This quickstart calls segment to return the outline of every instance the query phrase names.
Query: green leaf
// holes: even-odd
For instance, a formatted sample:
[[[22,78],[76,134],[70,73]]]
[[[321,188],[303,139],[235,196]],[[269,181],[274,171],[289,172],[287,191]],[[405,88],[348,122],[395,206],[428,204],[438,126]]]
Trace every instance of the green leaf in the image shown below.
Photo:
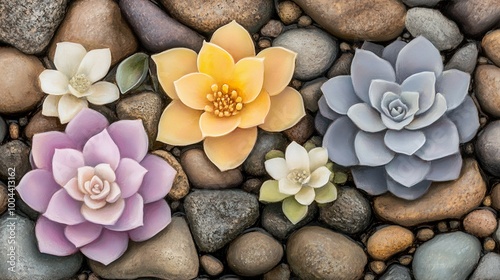
[[[299,222],[306,216],[308,208],[308,206],[298,203],[293,196],[291,196],[285,199],[284,200],[282,206],[282,210],[285,215],[293,224],[297,224]]]
[[[267,160],[280,157],[283,158],[285,158],[285,155],[283,151],[277,150],[272,150],[265,154],[265,160]]]
[[[315,199],[316,202],[321,203],[328,203],[333,201],[336,200],[337,196],[337,189],[335,185],[329,182],[326,185],[320,188],[314,189],[316,194]]]
[[[274,180],[266,180],[262,185],[260,189],[260,191],[259,200],[261,201],[273,203],[271,202],[277,202],[281,201],[287,197],[290,196],[279,192],[279,186],[278,181]]]
[[[336,172],[335,173],[335,177],[334,175],[333,182],[336,184],[342,184],[346,183],[346,182],[348,178],[347,174],[343,172],[338,172],[340,171]]]
[[[147,54],[143,53],[136,53],[122,61],[119,65],[117,69],[116,76],[116,81],[119,88],[122,94],[124,94],[137,87],[144,81],[148,74],[149,66],[149,58]]]

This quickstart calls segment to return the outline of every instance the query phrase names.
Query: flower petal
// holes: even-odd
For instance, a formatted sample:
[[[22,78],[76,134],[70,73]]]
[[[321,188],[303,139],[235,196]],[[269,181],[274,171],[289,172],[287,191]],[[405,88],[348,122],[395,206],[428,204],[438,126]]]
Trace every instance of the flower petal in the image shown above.
[[[147,153],[149,143],[147,134],[144,128],[142,120],[122,120],[114,123],[110,125],[107,129],[108,132],[113,141],[117,146],[119,150],[121,158],[129,158],[139,162],[144,158]]]
[[[61,42],[56,44],[56,48],[54,56],[54,64],[57,70],[62,72],[68,77],[72,77],[75,75],[82,60],[87,53],[86,49],[82,45],[77,43],[67,42]]]
[[[184,76],[175,81],[174,84],[177,95],[184,105],[196,110],[204,110],[207,105],[213,104],[207,99],[207,95],[212,93],[211,86],[215,84],[216,82],[212,77],[206,74],[197,72],[195,73],[191,73]]]
[[[320,135],[324,135],[326,132],[332,121],[332,120],[329,119],[323,116],[323,115],[319,113],[317,114],[316,115],[314,121],[314,125],[316,129]]]
[[[324,94],[320,97],[320,98],[318,102],[318,106],[320,114],[326,118],[330,120],[334,120],[343,115],[341,115],[332,110],[327,103]]]
[[[464,102],[460,106],[453,110],[447,113],[447,117],[454,123],[458,130],[460,143],[465,143],[473,139],[477,132],[480,126],[479,121],[479,117],[477,108],[474,102],[470,96],[466,96]]]
[[[254,146],[257,138],[257,128],[242,129],[238,128],[226,135],[219,137],[207,137],[204,142],[204,150],[208,158],[222,171],[224,171],[235,168],[242,164],[247,158]],[[228,150],[228,143],[232,146]]]
[[[394,157],[395,153],[389,149],[387,147],[384,142],[384,132],[376,133],[367,133],[363,131],[359,131],[357,134],[354,142],[356,154],[359,160],[360,165],[371,166],[379,166],[384,165],[390,162]]]
[[[153,202],[159,200],[163,198],[167,195],[171,188],[177,173],[173,167],[169,165],[166,161],[159,157],[151,154],[147,154],[140,164],[148,170],[143,179],[141,187],[138,192],[143,198],[145,204]]]
[[[283,47],[270,47],[260,51],[257,57],[264,58],[264,77],[263,86],[270,96],[276,95],[283,91],[291,81],[295,67],[295,61],[297,54]]]
[[[285,153],[285,158],[287,166],[290,171],[297,169],[302,170],[309,171],[310,166],[309,165],[309,156],[307,151],[304,147],[293,141],[287,146]]]
[[[362,43],[361,49],[369,51],[375,54],[379,57],[381,57],[383,52],[384,48],[383,46],[369,41],[364,41],[363,45]]]
[[[443,69],[442,59],[439,51],[432,43],[423,36],[419,36],[410,42],[399,52],[396,64],[397,81],[401,82],[410,76],[417,73],[428,71],[434,72],[436,77],[440,76]]]
[[[436,90],[444,96],[446,100],[447,107],[448,107],[447,111],[453,110],[462,104],[468,92],[470,81],[470,74],[459,70],[453,69],[449,69],[451,70],[444,71],[437,81],[436,86]]]
[[[85,159],[85,164],[88,166],[95,166],[101,163],[106,163],[110,164],[111,168],[115,171],[120,160],[120,153],[118,148],[110,136],[107,130],[103,130],[103,131],[91,137],[87,142],[83,148],[83,155]]]
[[[138,242],[144,241],[151,238],[164,229],[171,221],[171,212],[170,208],[165,200],[162,199],[155,202],[144,205],[144,210],[143,208],[144,216],[143,220],[145,224],[128,232],[131,240]]]
[[[93,136],[105,129],[109,124],[108,120],[103,115],[98,112],[88,108],[84,108],[77,114],[67,126],[65,130],[66,134],[75,142],[77,150],[82,150],[86,142]]]
[[[386,125],[383,122],[379,113],[369,105],[365,103],[359,103],[354,105],[348,110],[347,115],[357,127],[364,131],[369,132],[378,132],[386,129]]]
[[[264,162],[265,168],[267,172],[273,179],[278,180],[285,178],[288,174],[289,170],[287,164],[287,163],[284,158],[278,157],[267,160]]]
[[[75,148],[75,145],[71,139],[64,133],[57,131],[51,131],[42,133],[36,134],[32,137],[32,146],[31,155],[33,159],[35,166],[41,169],[52,170],[52,161],[54,153],[56,149],[71,148]]]
[[[363,102],[357,97],[354,91],[351,76],[344,76],[340,75],[333,78],[324,83],[321,87],[321,91],[322,91],[328,105],[331,109],[337,113],[342,114],[346,114],[349,108],[355,104]]]
[[[337,199],[337,189],[336,187],[333,183],[329,182],[324,186],[320,188],[318,188],[314,189],[315,193],[315,201],[322,204],[331,202]]]
[[[115,224],[122,214],[125,208],[125,199],[120,199],[113,203],[107,203],[104,207],[97,209],[90,209],[85,203],[81,207],[81,213],[85,219],[93,223],[103,225],[111,225]]]
[[[374,196],[382,194],[387,192],[386,173],[384,166],[372,167],[368,167],[358,166],[351,169],[352,176],[356,187],[363,190],[369,194]]]
[[[419,92],[419,102],[418,106],[419,110],[417,114],[420,114],[425,112],[431,107],[434,102],[436,93],[435,91],[436,75],[432,72],[421,72],[413,75],[405,79],[401,86],[403,91],[414,92]]]
[[[228,82],[230,78],[233,71],[235,62],[232,56],[225,50],[217,45],[211,43],[203,42],[203,45],[198,55],[197,62],[199,72],[207,74],[216,80],[218,84],[223,84]]]
[[[103,105],[111,103],[119,99],[120,94],[117,86],[109,82],[102,81],[96,83],[91,86],[87,93],[86,99],[91,103],[97,105]]]
[[[66,94],[61,97],[58,104],[58,113],[61,124],[67,123],[71,120],[83,109],[88,107],[88,103],[86,99],[80,99],[69,94]]]
[[[284,200],[282,204],[282,210],[286,217],[294,224],[296,224],[302,220],[307,214],[308,206],[298,203],[294,197],[289,197],[285,199]]]
[[[379,57],[372,52],[360,49],[357,49],[351,65],[351,76],[354,89],[358,97],[365,102],[369,104],[369,88],[372,80],[379,79],[391,82],[394,82],[396,78],[393,68],[389,62]]]
[[[303,187],[302,187],[300,191],[294,196],[296,201],[303,205],[309,205],[313,202],[315,197],[315,193],[314,188],[305,186]]]
[[[408,107],[408,109],[404,117],[407,118],[414,115],[419,111],[419,99],[423,97],[421,93],[417,92],[409,91],[404,91],[401,93],[400,100],[401,102]]]
[[[38,242],[38,247],[41,253],[49,254],[59,256],[67,256],[75,253],[79,250],[64,236],[64,229],[65,225],[53,222],[43,216],[39,216],[35,228],[35,234]]]
[[[414,154],[424,160],[429,161],[439,159],[453,154],[459,152],[459,136],[458,131],[454,123],[447,118],[442,118],[430,126],[420,130],[425,134],[426,140],[425,144]]]
[[[302,187],[302,185],[298,183],[292,181],[285,177],[279,180],[278,183],[279,192],[283,194],[290,195],[294,195],[300,191]]]
[[[419,131],[399,130],[401,131],[392,130],[388,130],[385,135],[384,140],[385,145],[394,152],[408,155],[412,155],[422,147],[426,143],[426,138],[423,132]]]
[[[385,166],[386,171],[389,176],[397,182],[407,187],[410,187],[424,180],[426,176],[430,170],[430,162],[422,160],[415,156],[409,156],[398,154],[394,158],[390,163]]]
[[[213,34],[211,38],[210,42],[219,46],[227,51],[233,58],[235,62],[236,62],[243,58],[255,56],[255,49],[253,41],[248,31],[234,20],[229,23],[217,29]]]
[[[341,117],[333,122],[325,133],[323,140],[323,147],[327,149],[330,160],[340,165],[349,166],[357,165],[359,162],[355,152],[354,144],[355,136],[359,130],[348,117]]]
[[[125,208],[121,216],[115,224],[106,226],[106,228],[115,231],[128,231],[139,227],[144,225],[143,220],[144,215],[143,211],[144,203],[142,198],[139,194],[135,194],[125,200]]]
[[[300,121],[306,115],[302,97],[299,92],[290,87],[286,87],[280,94],[271,97],[271,106],[264,123],[259,126],[260,128],[270,132],[279,132],[292,127]]]
[[[180,146],[193,144],[199,142],[204,139],[199,124],[200,117],[203,111],[194,110],[186,106],[179,100],[173,100],[166,108],[162,114],[159,122],[158,129],[157,140],[172,145],[180,145]],[[178,121],[182,119],[182,122]]]
[[[277,202],[281,201],[291,195],[284,194],[279,191],[279,185],[278,181],[274,180],[266,180],[262,185],[259,192],[259,201],[262,201],[270,203]]]
[[[197,54],[192,50],[185,48],[174,48],[151,56],[156,65],[159,83],[168,96],[173,100],[178,99],[178,96],[175,89],[174,82],[183,76],[197,71]]]
[[[37,211],[42,213],[46,211],[48,205],[50,200],[55,193],[62,188],[53,180],[52,172],[42,169],[35,169],[25,174],[21,179],[16,189],[23,201],[27,204],[33,209]]]
[[[203,137],[218,137],[223,136],[228,134],[235,130],[241,122],[241,117],[238,115],[227,117],[220,117],[208,112],[204,112],[201,116],[199,121],[199,125],[202,131]]]
[[[256,126],[264,123],[270,109],[271,105],[271,100],[268,93],[263,90],[256,99],[250,103],[245,104],[243,110],[241,110],[239,114],[241,118],[241,121],[239,125],[240,128],[248,128]]]
[[[52,172],[55,180],[61,187],[67,184],[69,180],[76,177],[78,168],[85,165],[84,158],[82,152],[74,149],[56,149],[53,156],[52,165]]]
[[[93,83],[100,80],[105,77],[108,72],[111,65],[111,53],[109,47],[104,49],[95,49],[90,51],[84,56],[78,69],[76,74],[83,74]]]
[[[78,179],[75,177],[68,181],[63,187],[72,198],[78,201],[83,201],[84,199],[84,195],[80,189],[78,185]]]
[[[384,48],[383,52],[382,53],[382,58],[390,62],[393,67],[394,68],[395,68],[396,62],[400,51],[405,47],[407,43],[403,41],[399,40],[396,40]]]
[[[445,181],[454,180],[459,177],[462,165],[462,157],[460,153],[454,154],[431,162],[431,169],[427,175],[425,180],[436,181]]]
[[[43,215],[49,219],[55,222],[64,224],[69,225],[75,225],[84,222],[85,220],[84,216],[80,213],[81,202],[75,200],[68,194],[66,190],[61,188],[51,198],[47,208]]]
[[[406,126],[407,129],[412,130],[420,129],[426,127],[430,125],[439,119],[445,113],[447,109],[446,102],[445,98],[439,93],[437,93],[435,101],[431,108],[424,113],[417,116],[415,118],[411,123]]]
[[[322,147],[318,147],[310,150],[308,153],[310,167],[309,167],[312,172],[322,166],[326,165],[328,161],[328,150]]]
[[[116,175],[114,171],[109,164],[105,163],[101,163],[94,167],[95,175],[98,177],[102,180],[105,180],[111,183],[112,181],[113,183],[116,179]]]
[[[141,186],[144,177],[148,170],[134,160],[127,158],[122,158],[116,170],[116,182],[120,188],[122,198],[127,198],[138,192],[138,191]]]
[[[66,226],[64,230],[65,237],[78,248],[88,244],[92,242],[98,238],[101,234],[103,227],[99,225],[88,222],[86,222],[76,225]]]
[[[382,102],[383,98],[387,92],[391,92],[399,96],[401,92],[401,87],[397,83],[380,80],[373,80],[370,85],[369,90],[369,94],[370,104],[381,113],[383,112],[382,107]]]
[[[312,172],[310,176],[310,181],[306,184],[309,186],[313,188],[319,188],[325,186],[329,181],[329,179],[332,173],[327,167],[323,166],[321,166]]]
[[[422,181],[411,187],[407,187],[398,183],[390,178],[388,178],[387,187],[388,185],[388,190],[396,196],[408,200],[413,200],[418,198],[425,194],[431,185],[431,181]]]
[[[59,71],[55,70],[46,69],[40,73],[39,78],[40,82],[40,86],[43,92],[53,95],[63,95],[69,93],[68,87],[69,83],[68,77]]]
[[[80,249],[83,254],[90,259],[97,261],[105,265],[107,265],[114,261],[124,254],[128,246],[128,237],[127,233],[123,232],[116,232],[105,229],[103,229],[101,235],[94,241],[84,246]]]
[[[396,121],[388,117],[384,114],[382,114],[381,117],[382,121],[385,126],[391,130],[400,130],[409,125],[414,119],[414,115],[411,115],[405,119],[404,119],[400,121]]]
[[[44,116],[54,117],[58,117],[59,116],[58,111],[58,104],[61,97],[62,96],[51,95],[47,95],[43,103],[42,112]]]
[[[264,60],[265,59],[261,58],[250,57],[242,59],[236,63],[230,80],[228,84],[235,90],[237,91],[239,95],[242,99],[244,104],[251,102],[261,93],[264,79]]]

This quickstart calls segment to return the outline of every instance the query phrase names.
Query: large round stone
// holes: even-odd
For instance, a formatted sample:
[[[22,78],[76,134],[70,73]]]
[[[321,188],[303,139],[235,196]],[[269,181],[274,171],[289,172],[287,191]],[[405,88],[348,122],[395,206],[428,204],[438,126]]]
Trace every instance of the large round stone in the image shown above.
[[[496,118],[500,118],[500,68],[493,65],[481,65],[476,68],[475,79],[475,90],[477,99],[482,109],[487,113],[495,117]]]
[[[476,147],[475,151],[482,166],[485,170],[491,174],[496,176],[500,175],[500,121],[494,121],[490,123],[480,131],[477,138]]]

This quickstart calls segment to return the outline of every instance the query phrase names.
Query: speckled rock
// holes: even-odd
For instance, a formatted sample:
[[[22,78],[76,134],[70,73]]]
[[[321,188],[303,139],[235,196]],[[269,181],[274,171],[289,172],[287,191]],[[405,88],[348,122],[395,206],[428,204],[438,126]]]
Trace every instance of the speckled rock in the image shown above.
[[[454,232],[439,235],[418,247],[414,255],[413,264],[412,263],[415,280],[446,279],[465,280],[472,271],[479,259],[481,251],[481,244],[477,238],[468,234],[461,232]]]
[[[4,213],[7,209],[8,205],[8,200],[9,198],[7,188],[1,181],[0,184],[0,215]]]
[[[181,164],[177,160],[173,155],[166,151],[162,150],[157,150],[152,152],[154,154],[161,157],[171,165],[177,172],[171,189],[168,194],[168,197],[174,200],[179,200],[186,196],[189,192],[190,188],[189,182],[186,174],[182,168]]]
[[[262,222],[262,226],[270,233],[277,238],[281,240],[286,239],[291,232],[307,224],[313,220],[315,216],[318,211],[318,206],[314,203],[308,207],[308,211],[305,218],[298,223],[294,225],[284,214],[282,210],[282,203],[273,203],[265,206],[263,210],[261,218]]]
[[[15,178],[17,183],[31,168],[29,161],[29,157],[30,149],[26,144],[19,140],[13,140],[2,145],[0,145],[0,179],[6,181],[9,177],[9,169],[11,168],[15,169]]]
[[[250,175],[257,176],[263,176],[267,174],[264,166],[265,156],[268,152],[274,149],[278,150],[285,151],[288,142],[286,138],[280,133],[270,133],[259,129],[257,141],[252,151],[248,157],[243,164],[244,171]]]
[[[391,225],[380,229],[370,236],[367,242],[367,251],[370,256],[375,259],[384,261],[388,259],[392,256],[407,249],[413,243],[414,239],[413,233],[409,230],[400,226],[395,225]]]
[[[224,268],[224,266],[220,260],[211,255],[204,255],[200,257],[200,263],[203,268],[209,275],[214,276],[218,275],[223,272]]]
[[[233,241],[230,245],[227,252],[227,260],[229,268],[241,276],[256,276],[267,272],[277,265],[283,256],[283,245],[269,235],[258,231],[254,231],[242,235]]]
[[[456,69],[472,74],[475,68],[477,60],[478,54],[478,49],[476,43],[472,42],[463,46],[462,48],[458,49],[445,66],[444,70],[452,69]]]
[[[458,23],[461,28],[466,35],[477,36],[482,35],[500,22],[500,6],[497,0],[453,0],[448,2],[448,6],[444,9],[454,21]]]
[[[161,52],[176,47],[184,47],[199,51],[202,45],[203,39],[199,34],[172,18],[157,6],[148,0],[119,0],[120,8],[125,18],[130,24],[141,43],[149,51],[155,53]]]
[[[35,0],[27,0],[22,2],[16,1],[2,1],[0,4],[0,26],[3,26],[0,30],[0,41],[7,43],[13,46],[24,53],[29,54],[39,54],[47,47],[59,24],[64,16],[68,0],[55,0],[51,1]]]
[[[263,26],[260,31],[262,36],[265,36],[274,38],[280,35],[284,27],[282,22],[277,20],[271,20]]]
[[[291,274],[290,269],[288,265],[282,263],[274,268],[270,271],[265,274],[264,275],[263,279],[266,280],[289,280]]]
[[[310,80],[319,76],[326,71],[332,64],[338,53],[338,44],[329,34],[317,28],[307,29],[298,28],[300,29],[292,29],[283,33],[273,41],[273,46],[280,46],[291,50],[297,53],[296,64],[294,72],[294,77],[300,80]]]
[[[411,274],[410,270],[406,267],[401,265],[396,264],[389,266],[389,267],[385,273],[380,277],[380,280],[412,280]]]
[[[230,22],[230,21],[235,20],[251,32],[256,32],[270,19],[273,12],[273,2],[270,0],[244,0],[232,1],[226,0],[222,1],[214,0],[187,0],[183,1],[171,0],[159,0],[162,4],[172,16],[184,24],[202,33],[212,33],[219,27]]]
[[[310,114],[306,114],[297,124],[290,128],[284,131],[283,132],[286,137],[291,141],[294,141],[301,145],[305,143],[314,133],[315,132],[314,125],[314,119]]]
[[[289,25],[297,21],[301,15],[303,13],[298,5],[291,1],[286,0],[286,1],[279,2],[277,6],[277,12],[279,17],[284,24]]]
[[[181,164],[194,188],[209,189],[223,189],[236,187],[242,184],[243,180],[243,175],[239,169],[233,169],[222,172],[209,160],[203,150],[199,149],[190,149],[183,153],[180,160]]]
[[[497,183],[492,187],[490,195],[491,199],[491,206],[496,210],[500,210],[500,184],[498,183]]]
[[[498,176],[500,173],[500,148],[499,144],[500,136],[500,121],[492,121],[478,133],[476,145],[475,150],[479,161],[484,170],[494,175]]]
[[[163,110],[163,101],[155,92],[143,92],[121,100],[117,105],[116,108],[117,115],[119,119],[141,119],[148,135],[150,146],[150,148],[156,139],[158,128],[159,119]]]
[[[402,0],[402,2],[411,7],[420,6],[432,7],[434,6],[442,0]]]
[[[1,116],[0,118],[0,143],[3,142],[3,141],[7,135],[7,125],[3,118]]]
[[[355,234],[360,232],[366,228],[370,224],[372,213],[370,203],[357,189],[350,187],[337,187],[337,199],[333,202],[323,205],[320,210],[319,220],[336,230],[349,234]]]
[[[332,34],[343,39],[351,40],[386,41],[394,39],[401,34],[404,28],[404,23],[406,11],[404,4],[396,0],[360,0],[352,2],[340,0],[318,0],[314,1],[306,0],[294,0],[311,18]]]
[[[463,224],[465,231],[477,237],[481,238],[486,237],[492,234],[496,230],[497,226],[497,219],[494,213],[487,209],[479,209],[474,211],[473,211],[466,216],[463,221]]]
[[[354,55],[351,53],[343,53],[334,63],[333,65],[328,72],[327,75],[328,78],[332,78],[341,75],[350,75],[350,70],[352,62]]]
[[[497,66],[500,66],[500,28],[489,33],[484,36],[481,44],[484,52],[488,58],[494,62]]]
[[[416,236],[419,241],[424,241],[424,242],[429,240],[433,238],[434,236],[434,232],[432,229],[428,228],[423,228],[418,231]]]
[[[112,65],[130,55],[136,51],[138,46],[137,41],[127,23],[122,17],[118,4],[112,0],[75,0],[70,4],[65,17],[55,35],[49,48],[49,56],[52,61],[57,43],[66,41],[78,43],[82,44],[87,50],[103,48],[110,48],[112,56]]]
[[[154,277],[164,279],[192,279],[198,275],[199,264],[197,252],[187,224],[184,218],[180,217],[173,217],[171,223],[162,231],[152,238],[146,241],[137,243],[130,241],[127,251],[117,260],[107,266],[95,261],[89,260],[90,267],[93,272],[104,278],[111,279],[134,279],[142,277]]]
[[[365,265],[367,264],[367,258],[363,250],[359,245],[343,235],[321,227],[315,226],[307,226],[292,234],[287,243],[287,257],[291,270],[302,279],[347,280],[355,280],[360,278],[363,274]]]
[[[320,88],[327,79],[322,77],[305,83],[304,84],[300,90],[300,92],[304,101],[304,105],[309,111],[313,112],[313,113],[318,111],[318,101],[322,95]]]
[[[487,280],[485,279],[495,280],[500,279],[500,255],[496,253],[490,252],[483,256],[479,262],[477,267],[472,275],[468,280]]]
[[[213,252],[223,247],[241,233],[245,229],[254,224],[257,220],[259,216],[259,204],[256,196],[239,190],[197,190],[189,194],[184,201],[184,206],[187,218],[195,241],[201,251],[206,252]]]
[[[5,214],[0,217],[0,240],[5,241],[0,244],[0,270],[2,273],[1,280],[24,280],[28,279],[33,280],[62,279],[66,279],[71,277],[79,271],[84,257],[79,253],[65,257],[61,257],[40,253],[35,235],[35,223],[25,217],[18,215],[10,216]],[[8,244],[9,236],[15,236],[15,240],[15,244]],[[15,247],[14,256],[9,256],[12,251],[9,247]],[[14,273],[8,269],[13,265]],[[12,257],[15,263],[10,263]]]
[[[430,187],[429,192],[417,200],[409,201],[401,199],[389,194],[380,195],[374,199],[374,210],[378,216],[385,220],[404,226],[412,226],[428,222],[461,217],[481,204],[486,192],[486,184],[480,173],[478,165],[476,161],[472,159],[465,159],[462,168],[460,176],[457,180],[448,182],[435,183]]]
[[[0,114],[12,114],[24,112],[33,109],[42,99],[44,95],[39,86],[38,76],[44,69],[42,63],[34,56],[24,54],[14,48],[6,47],[0,47],[0,65],[3,65],[0,69],[0,77],[2,77],[2,83],[0,83]]]
[[[39,133],[50,131],[63,131],[65,126],[61,124],[57,117],[49,117],[42,115],[41,111],[38,111],[30,120],[27,125],[24,131],[25,135],[28,139],[32,138],[34,134]]]

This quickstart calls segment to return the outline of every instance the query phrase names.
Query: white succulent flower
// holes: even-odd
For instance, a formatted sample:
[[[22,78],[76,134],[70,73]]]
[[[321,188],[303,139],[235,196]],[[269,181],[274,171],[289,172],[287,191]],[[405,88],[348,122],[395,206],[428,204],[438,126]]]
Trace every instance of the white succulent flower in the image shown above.
[[[54,64],[57,70],[46,69],[39,76],[42,91],[48,94],[43,104],[42,115],[49,116],[59,117],[61,123],[67,123],[82,109],[88,107],[88,102],[97,105],[101,105],[113,102],[119,98],[119,91],[116,85],[109,82],[102,81],[98,82],[107,74],[111,65],[111,53],[108,48],[102,49],[97,49],[87,52],[85,48],[80,44],[68,42],[62,42],[57,44],[54,59]]]
[[[295,224],[304,218],[307,213],[308,206],[314,201],[321,203],[327,203],[335,200],[337,196],[336,187],[330,181],[330,177],[332,173],[326,166],[328,159],[328,153],[326,149],[321,147],[312,149],[308,153],[306,149],[293,141],[287,148],[285,154],[285,158],[280,157],[267,160],[265,163],[266,172],[275,180],[269,180],[264,182],[260,190],[260,195],[259,200],[267,202],[277,202],[283,200],[282,208],[284,213],[291,222]]]

